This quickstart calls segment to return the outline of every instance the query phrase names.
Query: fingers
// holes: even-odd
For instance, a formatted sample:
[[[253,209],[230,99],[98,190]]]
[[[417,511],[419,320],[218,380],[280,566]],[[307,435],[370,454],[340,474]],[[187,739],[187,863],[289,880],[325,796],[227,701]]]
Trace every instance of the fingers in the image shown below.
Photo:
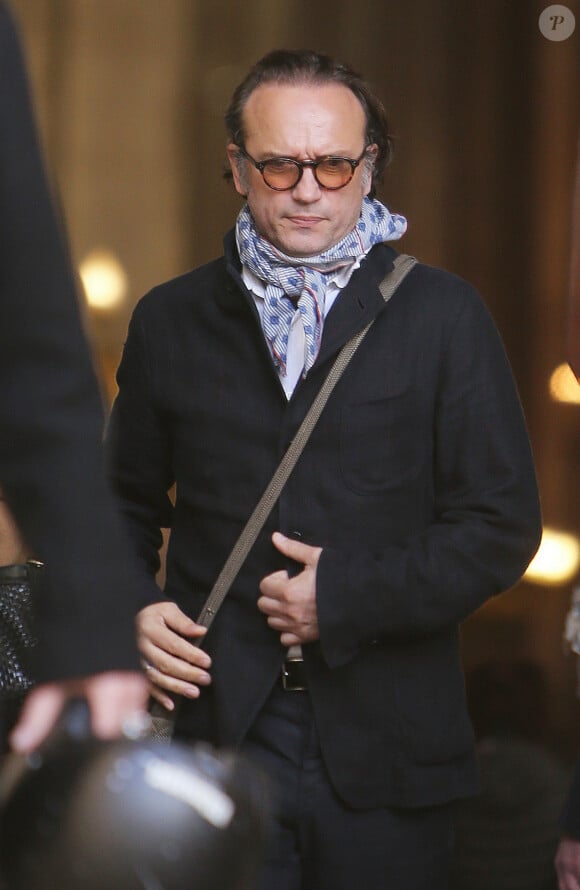
[[[66,700],[67,696],[64,684],[46,684],[36,688],[27,695],[20,717],[9,738],[9,744],[16,752],[24,754],[29,753],[39,746],[47,737],[54,727]]]
[[[299,563],[312,567],[316,566],[322,552],[322,548],[309,545],[291,538],[286,537],[279,532],[275,532],[272,536],[272,541],[277,550],[285,556]]]
[[[135,722],[136,717],[145,713],[149,686],[140,672],[121,671],[117,672],[106,672],[82,678],[40,685],[27,695],[20,717],[10,736],[9,744],[18,753],[29,753],[43,743],[55,726],[68,699],[84,697],[88,702],[91,720],[91,732],[98,738],[109,739],[123,735],[128,720]]]
[[[168,711],[172,712],[175,708],[175,700],[167,694],[160,688],[151,683],[150,686],[150,696],[158,702]]]
[[[85,679],[79,687],[79,692],[84,695],[89,705],[92,732],[97,738],[110,739],[124,734],[128,719],[134,721],[138,716],[145,714],[149,689],[146,678],[139,672],[107,672]]]
[[[294,645],[299,645],[303,643],[308,641],[297,635],[289,632],[285,632],[280,634],[280,642],[286,649]]]
[[[260,583],[259,588],[264,605],[268,605],[272,609],[281,608],[286,605],[289,600],[290,582],[299,577],[299,575],[290,580],[287,571],[278,571],[263,578]]]
[[[139,649],[146,660],[165,673],[170,673],[175,664],[175,660],[179,660],[206,668],[210,667],[211,661],[208,655],[184,637],[185,633],[190,638],[202,639],[208,629],[190,620],[174,603],[158,603],[145,608],[137,615],[137,640]]]
[[[206,628],[197,624],[184,614],[175,603],[163,602],[146,607],[137,615],[137,635],[138,647],[143,659],[143,664],[153,697],[170,710],[173,710],[173,703],[167,692],[193,699],[198,698],[201,688],[212,683],[208,671],[211,665],[211,660],[208,654],[183,636],[200,639],[206,634]]]
[[[263,614],[267,616],[269,625],[276,630],[281,630],[288,629],[290,626],[301,622],[308,614],[304,608],[302,602],[298,600],[294,600],[286,596],[285,592],[282,592],[279,598],[267,595],[263,595],[259,597],[257,603],[258,607]]]
[[[285,647],[298,644],[303,644],[315,641],[319,639],[319,628],[316,620],[294,622],[287,619],[280,619],[268,617],[267,622],[270,628],[280,633],[280,638],[281,644]]]
[[[322,549],[288,538],[276,531],[272,538],[274,544],[284,556],[304,565],[303,571],[289,579],[287,571],[275,572],[263,578],[260,584],[260,596],[257,604],[260,611],[266,616],[269,627],[281,634],[281,641],[284,646],[314,641],[319,638],[318,618],[316,600],[316,570]]]
[[[191,646],[192,651],[189,655],[189,659],[197,659],[199,664],[170,655],[162,650],[153,647],[145,646],[142,650],[144,657],[143,664],[147,678],[151,686],[151,694],[172,711],[169,697],[164,696],[162,702],[160,696],[163,690],[192,699],[199,698],[201,688],[211,685],[211,677],[207,669],[211,666],[211,660],[206,652]]]
[[[137,614],[137,627],[138,633],[142,630],[153,637],[159,635],[163,636],[165,630],[169,630],[180,637],[198,638],[206,632],[206,628],[198,624],[187,615],[174,602],[159,602],[146,607]]]
[[[257,602],[258,607],[265,616],[270,627],[281,634],[281,642],[285,646],[301,643],[311,642],[319,638],[318,618],[316,604],[314,574],[310,569],[289,580],[285,572],[266,577],[260,585],[261,595]]]

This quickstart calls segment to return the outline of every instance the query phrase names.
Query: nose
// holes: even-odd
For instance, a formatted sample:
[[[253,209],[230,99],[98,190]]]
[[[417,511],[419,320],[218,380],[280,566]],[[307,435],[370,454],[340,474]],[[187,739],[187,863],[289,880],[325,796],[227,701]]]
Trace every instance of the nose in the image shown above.
[[[314,170],[310,167],[304,167],[301,178],[292,191],[293,197],[298,201],[305,203],[310,203],[319,199],[321,188],[316,179],[314,174]]]

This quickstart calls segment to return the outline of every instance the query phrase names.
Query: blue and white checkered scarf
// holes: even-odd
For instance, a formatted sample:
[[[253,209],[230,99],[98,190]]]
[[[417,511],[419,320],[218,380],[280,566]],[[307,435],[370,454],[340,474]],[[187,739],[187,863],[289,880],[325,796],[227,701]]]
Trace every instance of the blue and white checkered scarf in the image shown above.
[[[241,262],[245,266],[266,284],[265,301],[262,316],[262,326],[275,363],[285,377],[289,332],[296,309],[301,313],[306,343],[304,367],[304,376],[315,362],[320,346],[326,291],[330,276],[339,269],[352,264],[375,244],[398,239],[406,232],[407,222],[403,216],[391,213],[381,202],[366,197],[363,201],[360,218],[354,228],[337,244],[317,255],[308,257],[294,257],[284,254],[259,234],[247,204],[240,211],[236,225],[236,239]]]

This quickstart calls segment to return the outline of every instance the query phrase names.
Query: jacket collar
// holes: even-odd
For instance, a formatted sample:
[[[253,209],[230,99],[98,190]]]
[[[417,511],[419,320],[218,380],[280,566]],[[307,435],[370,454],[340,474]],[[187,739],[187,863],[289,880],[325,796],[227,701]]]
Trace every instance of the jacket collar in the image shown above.
[[[372,248],[357,270],[353,274],[347,286],[341,291],[325,319],[320,351],[314,367],[322,363],[337,352],[348,340],[361,330],[381,312],[385,305],[379,286],[386,274],[392,270],[394,261],[397,255],[396,251],[388,245],[380,244]]]

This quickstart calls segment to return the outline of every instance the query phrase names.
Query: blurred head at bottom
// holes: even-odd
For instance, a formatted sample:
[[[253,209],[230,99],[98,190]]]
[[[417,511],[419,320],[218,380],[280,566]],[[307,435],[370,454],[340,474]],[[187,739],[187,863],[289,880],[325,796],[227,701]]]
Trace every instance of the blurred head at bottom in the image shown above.
[[[234,754],[199,745],[194,747],[149,741],[105,743],[89,740],[82,742],[66,741],[42,754],[34,755],[1,805],[0,874],[2,890],[44,890],[52,886],[64,890],[229,890],[246,890],[251,887],[261,861],[267,820],[268,794],[264,778],[248,762]]]

